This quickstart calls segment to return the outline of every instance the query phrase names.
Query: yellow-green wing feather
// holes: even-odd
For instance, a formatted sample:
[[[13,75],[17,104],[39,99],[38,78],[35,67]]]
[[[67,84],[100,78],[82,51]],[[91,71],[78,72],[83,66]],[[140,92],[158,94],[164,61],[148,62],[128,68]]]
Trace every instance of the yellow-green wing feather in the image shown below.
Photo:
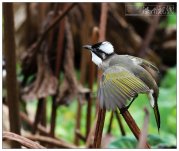
[[[132,73],[126,69],[120,66],[116,65],[117,66],[112,66],[106,70],[105,70],[100,81],[100,87],[99,85],[98,95],[100,103],[100,107],[102,108],[106,108],[108,110],[116,110],[117,106],[119,108],[121,108],[125,107],[128,102],[126,102],[131,100],[136,94],[141,93],[146,93],[150,91],[148,87],[138,78]]]

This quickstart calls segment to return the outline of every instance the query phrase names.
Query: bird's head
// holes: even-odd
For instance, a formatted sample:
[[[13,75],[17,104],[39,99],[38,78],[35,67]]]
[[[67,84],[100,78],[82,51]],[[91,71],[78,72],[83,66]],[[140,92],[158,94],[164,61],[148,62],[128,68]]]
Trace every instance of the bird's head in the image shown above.
[[[90,50],[90,51],[92,55],[92,60],[95,64],[99,66],[104,60],[108,59],[108,57],[110,57],[113,53],[114,55],[114,50],[113,46],[110,42],[106,41],[102,42],[100,42],[93,45],[84,45],[83,48],[85,48],[89,50]]]

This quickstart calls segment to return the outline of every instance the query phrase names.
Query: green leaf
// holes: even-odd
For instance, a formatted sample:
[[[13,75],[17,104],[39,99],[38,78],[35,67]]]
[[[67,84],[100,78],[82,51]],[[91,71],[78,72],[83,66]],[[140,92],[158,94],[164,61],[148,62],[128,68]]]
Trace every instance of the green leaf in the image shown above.
[[[121,137],[117,139],[109,144],[109,148],[114,148],[127,149],[125,148],[131,149],[136,148],[137,142],[137,141],[134,137],[130,137],[125,136]]]
[[[110,143],[108,147],[111,148],[129,149],[133,149],[137,148],[138,142],[135,138],[131,136],[132,137],[127,136],[123,136],[121,137],[120,137]],[[147,141],[151,147],[152,148],[172,148],[176,146],[170,141],[170,137],[168,137],[168,139],[165,137],[160,137],[160,135],[148,135],[147,137]]]
[[[156,135],[148,135],[148,142],[151,146],[155,146],[156,149],[158,145],[160,144],[164,144],[167,142],[163,140],[158,136]]]
[[[173,148],[174,145],[173,144],[169,138],[170,137],[160,137],[160,135],[148,135],[147,140],[149,144],[150,144],[152,148]]]

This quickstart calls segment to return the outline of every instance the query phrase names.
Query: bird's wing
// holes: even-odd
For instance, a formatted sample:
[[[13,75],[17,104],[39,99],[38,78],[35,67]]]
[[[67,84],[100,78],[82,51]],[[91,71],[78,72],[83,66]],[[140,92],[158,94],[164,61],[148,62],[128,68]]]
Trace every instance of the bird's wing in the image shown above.
[[[138,78],[132,73],[126,69],[120,66],[119,66],[115,65],[117,66],[112,66],[104,71],[104,72],[100,81],[100,85],[98,91],[98,97],[100,102],[100,106],[101,108],[105,108],[108,110],[116,110],[117,107],[121,109],[122,108],[126,106],[127,102],[127,100],[129,100],[137,95],[137,94],[142,93],[146,93],[150,91],[148,87]]]
[[[128,55],[126,56],[129,58],[135,63],[139,65],[143,65],[144,66],[149,67],[155,71],[159,73],[159,69],[149,61],[148,61],[144,59],[132,56]]]

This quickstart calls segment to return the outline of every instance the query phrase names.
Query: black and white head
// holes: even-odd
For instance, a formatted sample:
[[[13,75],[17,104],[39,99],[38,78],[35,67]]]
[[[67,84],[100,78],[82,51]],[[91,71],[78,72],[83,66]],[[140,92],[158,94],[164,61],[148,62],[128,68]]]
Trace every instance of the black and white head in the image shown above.
[[[82,46],[85,48],[91,51],[92,56],[92,60],[95,64],[99,66],[101,64],[102,64],[103,61],[107,59],[112,55],[114,54],[114,50],[113,46],[110,42],[106,41],[102,42],[100,42],[93,45],[88,45]]]

